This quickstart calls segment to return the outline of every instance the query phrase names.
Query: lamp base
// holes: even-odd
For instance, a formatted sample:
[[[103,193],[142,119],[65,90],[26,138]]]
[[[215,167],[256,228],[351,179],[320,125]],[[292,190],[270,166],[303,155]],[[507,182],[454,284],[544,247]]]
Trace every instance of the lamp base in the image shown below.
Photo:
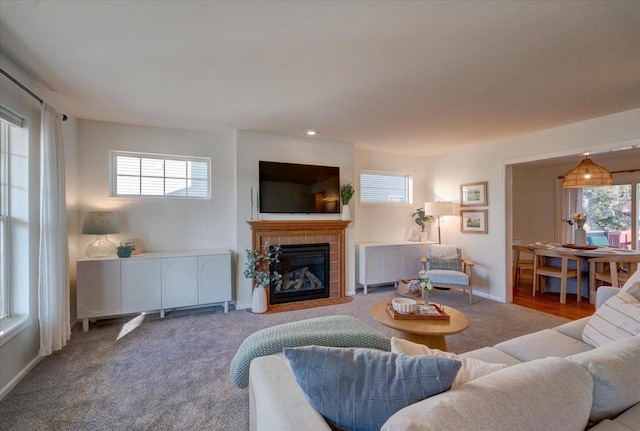
[[[106,235],[96,235],[96,240],[88,245],[85,252],[86,256],[93,258],[101,258],[115,256],[117,253],[117,246],[113,243],[109,241]]]

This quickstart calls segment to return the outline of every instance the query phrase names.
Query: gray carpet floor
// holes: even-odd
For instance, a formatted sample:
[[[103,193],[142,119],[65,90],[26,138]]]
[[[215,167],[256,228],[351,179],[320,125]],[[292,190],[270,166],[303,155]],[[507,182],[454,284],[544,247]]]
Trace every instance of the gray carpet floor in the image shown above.
[[[86,334],[75,328],[70,341],[63,350],[43,359],[0,403],[0,430],[220,430],[243,431],[248,429],[248,390],[237,389],[229,378],[229,366],[232,358],[242,341],[253,332],[266,327],[312,317],[341,314],[354,316],[386,335],[389,329],[377,323],[368,312],[373,304],[396,296],[392,287],[377,287],[365,296],[360,292],[351,303],[283,313],[255,315],[243,310],[231,311],[225,315],[220,306],[171,312],[162,320],[157,313],[97,321]],[[469,316],[471,324],[463,333],[447,337],[449,350],[458,353],[494,344],[507,339],[567,322],[561,318],[511,304],[503,304],[475,296],[473,306],[468,305],[468,296],[459,291],[436,291],[430,295],[430,300],[457,308]]]

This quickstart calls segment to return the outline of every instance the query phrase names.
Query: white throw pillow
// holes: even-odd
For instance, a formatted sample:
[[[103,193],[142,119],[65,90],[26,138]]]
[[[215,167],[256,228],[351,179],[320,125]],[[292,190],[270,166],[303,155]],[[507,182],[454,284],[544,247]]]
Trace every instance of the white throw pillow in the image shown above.
[[[621,289],[621,293],[622,292],[629,294],[633,296],[637,299],[640,300],[640,280],[632,281],[631,282],[631,278]],[[637,271],[638,274],[640,274],[640,271]]]
[[[409,356],[417,356],[424,355],[455,359],[462,363],[461,367],[451,387],[453,389],[476,378],[486,375],[504,368],[508,365],[502,364],[488,363],[477,359],[460,356],[453,353],[430,348],[425,345],[415,343],[402,339],[392,337],[391,342],[391,348],[392,352]]]
[[[629,293],[623,292],[619,292],[618,294],[608,299],[602,306],[598,308],[594,314],[588,321],[583,331],[582,336],[584,342],[594,347],[597,347],[608,344],[616,340],[636,335],[640,333],[640,301]]]

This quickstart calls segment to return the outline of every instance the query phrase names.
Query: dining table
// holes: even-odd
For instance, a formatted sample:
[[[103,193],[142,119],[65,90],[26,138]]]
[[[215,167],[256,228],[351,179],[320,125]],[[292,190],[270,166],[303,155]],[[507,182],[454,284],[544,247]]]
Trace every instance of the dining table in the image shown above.
[[[582,277],[581,293],[583,297],[593,299],[590,291],[589,280],[593,280],[591,272],[595,270],[593,265],[589,265],[588,259],[597,257],[601,258],[606,257],[636,257],[640,256],[640,251],[620,248],[612,246],[582,245],[560,243],[546,242],[535,242],[527,246],[532,252],[538,249],[554,251],[560,253],[569,255],[578,256],[584,259],[583,263],[582,272],[589,273],[589,277]],[[567,293],[576,293],[577,291],[575,280],[568,280]],[[548,290],[553,292],[560,289],[558,280],[550,280]],[[553,265],[554,258],[549,258],[549,264]],[[559,259],[556,259],[559,263]]]

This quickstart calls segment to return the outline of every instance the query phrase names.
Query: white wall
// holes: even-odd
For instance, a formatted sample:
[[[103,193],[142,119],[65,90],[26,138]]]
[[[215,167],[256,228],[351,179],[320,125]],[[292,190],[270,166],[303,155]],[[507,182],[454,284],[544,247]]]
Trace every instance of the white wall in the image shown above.
[[[108,237],[115,243],[126,238],[142,238],[146,251],[200,250],[210,248],[220,248],[235,249],[235,131],[202,132],[175,130],[84,120],[78,120],[78,175],[81,180],[78,185],[79,215],[79,233],[84,215],[87,211],[100,210],[112,210],[118,213],[120,233]],[[149,153],[207,157],[212,159],[211,176],[212,200],[202,200],[153,198],[122,198],[109,196],[109,150],[120,150]],[[80,235],[80,250],[83,254],[86,246],[96,238],[90,235]]]
[[[355,182],[353,145],[349,144],[310,138],[301,138],[245,131],[239,131],[237,135],[237,248],[239,256],[236,272],[237,308],[249,308],[251,303],[251,284],[242,274],[245,263],[245,249],[251,248],[250,226],[245,222],[251,218],[250,200],[251,186],[254,191],[254,203],[259,184],[258,171],[259,160],[280,162],[336,166],[340,167],[341,184]],[[351,295],[355,294],[355,276],[354,231],[356,223],[351,223],[347,230],[346,281],[347,279],[346,294]],[[263,214],[262,219],[340,219],[338,214],[293,215],[281,214]],[[357,217],[353,208],[354,200],[350,202],[352,219]]]
[[[354,185],[356,192],[353,200],[357,215],[356,234],[356,242],[372,242],[417,239],[417,233],[419,226],[415,224],[411,215],[417,208],[424,206],[426,185],[425,158],[359,150],[355,154],[355,172]],[[361,170],[367,170],[408,174],[413,176],[414,191],[412,204],[360,204],[359,189],[360,191],[359,178]],[[433,233],[429,233],[429,239],[434,240]]]
[[[506,165],[544,158],[557,157],[600,149],[618,148],[633,143],[640,144],[640,109],[613,115],[529,134],[474,148],[428,158],[426,162],[428,197],[434,196],[459,203],[459,187],[461,183],[488,181],[489,213],[489,234],[462,234],[459,230],[459,217],[447,217],[447,222],[443,226],[443,242],[460,244],[468,256],[476,263],[475,272],[474,293],[505,301],[511,298],[507,288],[510,277],[510,251],[511,233],[508,229],[512,216],[511,207],[507,205],[506,187],[510,180],[507,176]]]
[[[14,110],[26,120],[23,129],[12,131],[11,137],[17,139],[14,145],[24,143],[23,148],[18,148],[17,152],[25,157],[19,165],[13,164],[11,174],[13,179],[19,180],[24,189],[13,193],[11,199],[15,210],[21,209],[16,222],[25,225],[17,227],[16,237],[9,238],[13,265],[11,269],[10,286],[25,286],[20,295],[12,298],[12,308],[16,314],[29,316],[30,325],[25,328],[0,346],[0,398],[10,390],[39,359],[38,307],[37,303],[39,224],[39,164],[40,114],[41,104],[5,77],[0,77],[0,102]],[[67,201],[67,225],[70,232],[75,231],[76,219],[76,193],[77,177],[75,156],[77,149],[75,117],[67,113],[69,120],[63,124]],[[45,89],[34,82],[18,67],[4,56],[0,54],[0,66],[23,84],[37,93],[60,111],[65,112],[64,106],[58,106],[55,99],[55,94],[48,93]],[[76,247],[71,236],[70,243],[70,278],[75,281]],[[15,198],[18,193],[28,194],[23,205],[19,205]],[[72,283],[71,298],[75,305],[75,284]],[[75,306],[72,304],[72,320],[75,320]]]

